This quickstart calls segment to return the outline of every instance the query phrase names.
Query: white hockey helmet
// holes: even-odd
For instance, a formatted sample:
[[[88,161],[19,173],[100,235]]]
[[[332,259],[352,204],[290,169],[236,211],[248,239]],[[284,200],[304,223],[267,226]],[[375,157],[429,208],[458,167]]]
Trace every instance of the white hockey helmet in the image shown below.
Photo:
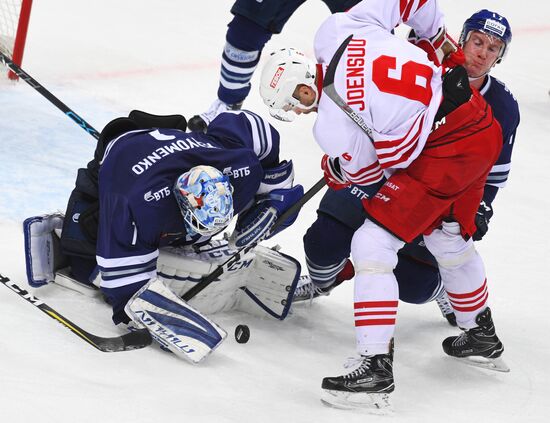
[[[265,104],[271,109],[280,109],[287,110],[300,105],[299,101],[292,96],[297,86],[301,84],[307,85],[313,89],[316,95],[316,100],[313,105],[306,108],[311,108],[317,106],[318,92],[315,82],[316,74],[316,64],[301,52],[293,48],[284,48],[273,52],[263,67],[261,75],[260,86],[260,94]]]

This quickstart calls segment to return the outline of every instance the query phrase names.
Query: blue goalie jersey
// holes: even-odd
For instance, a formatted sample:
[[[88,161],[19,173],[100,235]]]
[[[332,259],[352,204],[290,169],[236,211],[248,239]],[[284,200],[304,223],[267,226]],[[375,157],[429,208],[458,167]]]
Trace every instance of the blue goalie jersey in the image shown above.
[[[125,320],[123,309],[129,298],[152,277],[156,276],[156,261],[159,253],[157,248],[168,245],[183,245],[206,241],[207,237],[187,234],[182,215],[172,191],[174,183],[179,175],[198,165],[208,165],[216,168],[228,176],[233,187],[234,214],[238,214],[251,204],[264,176],[264,169],[277,165],[279,161],[279,134],[265,120],[248,111],[222,113],[211,123],[206,134],[195,132],[188,133],[175,129],[153,129],[130,131],[113,140],[107,147],[99,174],[100,218],[97,245],[97,261],[101,275],[101,287],[113,307],[115,324]]]

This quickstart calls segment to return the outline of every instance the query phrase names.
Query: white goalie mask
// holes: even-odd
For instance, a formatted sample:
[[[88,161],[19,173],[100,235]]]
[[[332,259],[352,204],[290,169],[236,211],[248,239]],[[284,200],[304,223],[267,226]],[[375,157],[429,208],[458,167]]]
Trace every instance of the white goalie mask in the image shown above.
[[[270,109],[273,114],[281,110],[287,112],[298,106],[306,109],[310,109],[317,106],[318,92],[315,82],[316,74],[316,63],[295,48],[283,48],[283,49],[273,52],[263,67],[261,75],[260,86],[260,94],[264,102]],[[304,106],[300,104],[299,100],[293,97],[296,87],[301,84],[309,86],[316,93],[316,101],[310,106]]]
[[[224,229],[230,222],[233,216],[233,199],[232,195],[233,189],[227,176],[222,174],[219,170],[210,166],[202,165],[192,168],[178,177],[173,188],[174,195],[182,213],[187,231],[192,235],[197,234],[210,236]]]

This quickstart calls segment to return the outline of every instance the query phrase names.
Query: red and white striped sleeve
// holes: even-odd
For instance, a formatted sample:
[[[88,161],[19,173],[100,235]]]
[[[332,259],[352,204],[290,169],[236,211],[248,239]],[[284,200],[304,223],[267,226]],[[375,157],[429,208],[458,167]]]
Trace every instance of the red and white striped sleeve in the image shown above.
[[[395,167],[405,167],[418,155],[417,147],[424,131],[426,113],[419,114],[404,136],[394,139],[382,138],[374,141],[374,145],[381,168],[383,169]]]

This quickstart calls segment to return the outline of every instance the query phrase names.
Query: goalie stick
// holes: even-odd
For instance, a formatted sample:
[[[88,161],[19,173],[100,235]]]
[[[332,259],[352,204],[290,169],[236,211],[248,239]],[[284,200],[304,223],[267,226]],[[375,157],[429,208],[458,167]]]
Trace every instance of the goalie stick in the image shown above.
[[[337,92],[334,85],[334,77],[339,61],[348,45],[353,38],[353,34],[352,34],[346,38],[336,51],[331,60],[328,66],[324,77],[323,86],[323,92],[326,93],[329,98],[334,101],[336,105],[358,125],[364,133],[368,136],[371,141],[373,141],[371,128],[366,125],[362,117],[355,112]]]
[[[236,253],[223,263],[218,266],[215,270],[208,275],[202,278],[201,281],[184,294],[181,298],[187,302],[198,294],[224,273],[234,264],[240,260],[242,256],[254,248],[259,244],[263,238],[261,238],[256,241],[246,246],[239,249]],[[271,229],[270,232],[272,232],[287,220],[291,216],[300,210],[306,202],[307,202],[321,190],[325,185],[325,181],[322,177],[316,184],[305,193],[303,197],[286,211],[276,220]]]
[[[151,344],[152,339],[147,329],[141,329],[118,336],[112,337],[102,337],[89,333],[62,315],[42,301],[31,294],[14,283],[8,278],[0,274],[0,282],[24,299],[52,318],[60,323],[80,338],[97,349],[103,352],[115,352],[126,351],[143,348]]]
[[[96,140],[99,139],[99,132],[95,129],[65,104],[28,74],[20,67],[13,62],[9,57],[0,50],[0,62],[1,62],[10,69],[20,78],[29,84],[33,88],[41,94],[78,125],[95,138]]]

